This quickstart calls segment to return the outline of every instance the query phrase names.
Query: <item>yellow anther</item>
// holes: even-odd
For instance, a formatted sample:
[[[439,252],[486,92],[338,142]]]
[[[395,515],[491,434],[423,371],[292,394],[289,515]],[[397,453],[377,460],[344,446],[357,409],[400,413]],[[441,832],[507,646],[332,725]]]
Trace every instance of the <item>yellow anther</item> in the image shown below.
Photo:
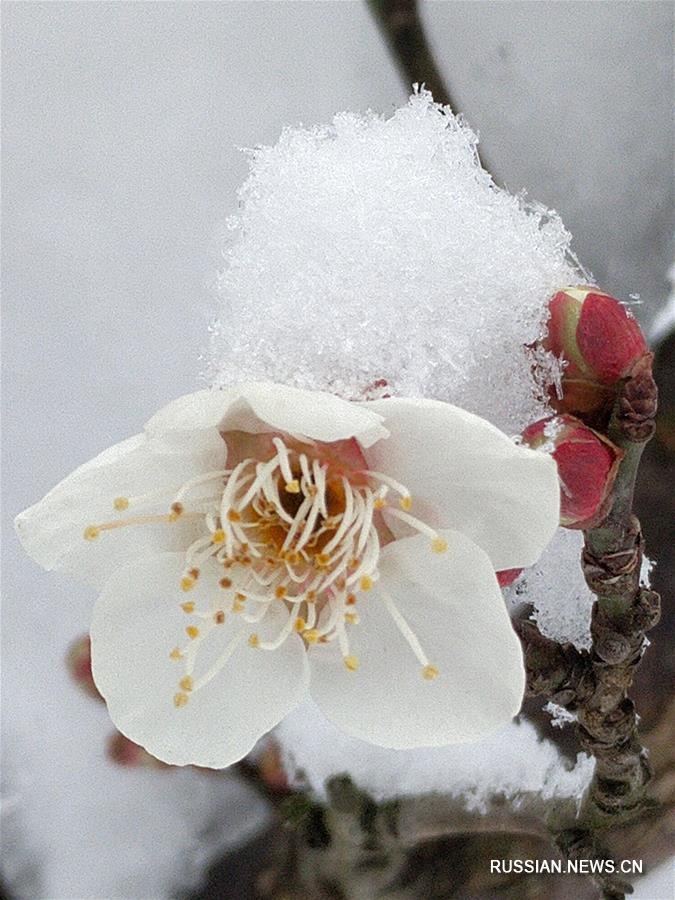
[[[287,588],[284,586],[278,586],[275,590],[275,597],[280,600],[285,598],[287,595]]]
[[[319,553],[315,555],[315,562],[318,567],[324,567],[328,566],[330,562],[330,558],[327,554],[323,553]]]
[[[431,681],[438,677],[439,671],[434,665],[429,664],[423,667],[422,671],[423,679]]]
[[[121,496],[114,499],[113,505],[115,510],[122,511],[126,510],[129,506],[129,498]]]
[[[298,564],[301,558],[299,553],[295,550],[287,551],[283,558],[289,563],[293,565]]]
[[[301,617],[297,617],[294,624],[294,628],[296,632],[301,633],[305,631],[307,623],[306,623],[305,619]]]
[[[217,544],[222,544],[225,540],[225,534],[222,529],[218,529],[212,533],[212,543]]]
[[[259,637],[256,633],[252,633],[248,639],[248,645],[253,648],[259,647],[260,642]]]
[[[368,575],[363,575],[359,582],[359,586],[362,591],[367,591],[371,590],[374,584],[372,577]]]
[[[344,663],[346,667],[349,671],[356,671],[359,666],[359,661],[357,657],[353,655],[348,655],[344,657]]]
[[[306,602],[311,603],[316,602],[317,598],[317,592],[314,590],[310,590],[306,592],[305,598]]]
[[[227,513],[227,519],[232,522],[238,522],[242,519],[240,513],[233,509],[229,509]]]
[[[190,693],[193,689],[193,680],[191,676],[187,675],[181,679],[179,683],[181,690]]]
[[[300,484],[297,479],[293,479],[293,480],[285,484],[285,489],[287,493],[296,494],[300,493]]]
[[[438,536],[432,540],[432,548],[433,552],[438,553],[445,553],[448,549],[448,542],[443,538]]]
[[[181,659],[183,655],[178,647],[174,647],[172,651],[170,652],[169,657],[172,661],[177,661]]]
[[[195,639],[199,636],[200,632],[198,627],[190,625],[186,627],[185,631],[190,639]]]
[[[170,509],[169,520],[172,521],[176,521],[182,515],[184,511],[184,506],[180,503],[176,502],[171,505]]]
[[[194,588],[195,584],[195,579],[190,576],[184,576],[181,580],[180,584],[182,591],[186,592]]]
[[[86,540],[92,541],[98,538],[100,534],[100,530],[98,526],[92,525],[86,527],[83,535]]]
[[[189,614],[194,613],[195,603],[191,601],[181,603],[181,608],[185,613]]]
[[[213,615],[215,624],[222,625],[225,621],[225,615],[224,611],[220,610]]]
[[[357,557],[352,557],[348,562],[347,566],[348,570],[352,571],[358,568],[360,561]]]
[[[387,502],[383,497],[378,497],[373,504],[374,508],[379,510],[384,508],[387,506]]]
[[[183,692],[179,692],[174,695],[173,702],[175,707],[178,708],[184,707],[188,702],[189,698],[188,694]]]
[[[319,640],[319,633],[317,629],[308,629],[303,632],[303,637],[308,644],[316,644]]]
[[[220,578],[219,584],[221,588],[226,589],[230,588],[232,586],[232,582],[230,578],[225,577],[221,579]]]
[[[346,613],[344,617],[346,623],[350,624],[355,625],[359,623],[360,619],[359,615],[356,613]]]
[[[245,608],[244,603],[237,599],[236,598],[233,602],[231,609],[232,612],[237,614],[243,612]]]
[[[400,498],[399,503],[400,507],[405,511],[409,511],[412,507],[412,497],[409,495],[405,495]]]

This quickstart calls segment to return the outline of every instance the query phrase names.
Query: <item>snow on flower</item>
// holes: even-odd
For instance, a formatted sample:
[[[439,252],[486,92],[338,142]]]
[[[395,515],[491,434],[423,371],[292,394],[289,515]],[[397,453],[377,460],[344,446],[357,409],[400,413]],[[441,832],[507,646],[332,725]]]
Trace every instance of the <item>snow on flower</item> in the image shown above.
[[[222,768],[240,758],[309,693],[326,716],[347,733],[387,748],[411,748],[478,740],[508,722],[520,707],[524,681],[521,653],[502,599],[494,571],[534,564],[558,526],[559,496],[555,463],[548,455],[518,446],[487,421],[441,401],[398,398],[353,403],[325,393],[267,383],[248,383],[225,390],[202,391],[176,400],[149,420],[144,433],[113,447],[80,468],[17,519],[17,530],[28,552],[46,569],[63,569],[103,587],[91,623],[93,675],[116,725],[125,735],[165,762]]]

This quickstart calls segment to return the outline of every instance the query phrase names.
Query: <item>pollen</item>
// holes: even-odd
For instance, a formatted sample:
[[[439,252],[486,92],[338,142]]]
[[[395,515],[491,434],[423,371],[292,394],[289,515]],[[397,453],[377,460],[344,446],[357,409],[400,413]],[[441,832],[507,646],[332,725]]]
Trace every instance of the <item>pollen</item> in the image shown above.
[[[183,692],[179,692],[174,695],[173,699],[174,707],[179,708],[184,707],[188,702],[189,698],[188,694]]]
[[[368,575],[363,575],[359,582],[359,586],[362,591],[367,591],[371,590],[374,584],[372,577]]]
[[[222,529],[218,529],[213,532],[211,540],[215,544],[222,544],[225,540],[225,533]]]
[[[445,553],[448,549],[448,542],[443,538],[439,536],[433,539],[431,544],[433,552],[438,553]]]
[[[220,610],[215,613],[213,617],[214,621],[217,625],[222,625],[225,621],[225,615],[224,611]]]
[[[228,589],[232,586],[232,582],[230,578],[224,577],[219,582],[220,587],[224,589]]]
[[[181,580],[180,584],[181,588],[184,592],[190,591],[195,585],[195,579],[190,576],[184,576]]]
[[[286,492],[292,494],[296,494],[300,493],[300,484],[297,479],[293,479],[285,484],[285,488]]]
[[[83,535],[85,540],[93,541],[99,537],[100,533],[100,527],[93,525],[91,525],[86,527]]]
[[[305,631],[307,624],[304,618],[300,617],[297,617],[294,624],[294,628],[296,632],[301,633]]]
[[[172,651],[170,652],[169,657],[172,661],[177,661],[181,659],[183,655],[178,647],[174,647]]]
[[[275,590],[275,597],[280,600],[284,599],[287,595],[287,588],[283,586],[278,586]]]
[[[306,629],[302,635],[306,642],[312,645],[318,643],[319,639],[319,633],[317,629]]]
[[[190,625],[192,626],[186,626],[185,631],[189,638],[194,640],[199,636],[200,632],[198,627]]]
[[[171,505],[169,517],[170,521],[175,521],[180,518],[184,511],[184,506],[180,503],[176,502]]]
[[[422,675],[425,680],[431,681],[437,678],[439,674],[439,670],[434,666],[430,664],[428,664],[423,667],[422,671]]]
[[[256,633],[252,633],[248,639],[248,645],[253,648],[258,648],[260,643],[259,637]]]
[[[346,667],[349,671],[356,671],[359,666],[359,661],[357,657],[353,655],[348,655],[344,657],[344,663]]]
[[[233,509],[229,509],[227,513],[227,519],[231,522],[237,522],[241,521],[241,517],[240,513]]]
[[[195,603],[191,601],[181,603],[181,608],[186,614],[190,614],[194,612],[195,607]]]
[[[179,685],[182,691],[190,693],[193,689],[193,680],[191,676],[187,675],[180,680]]]
[[[113,504],[115,510],[122,511],[126,510],[129,506],[129,498],[121,496],[114,499]]]
[[[405,511],[409,511],[412,507],[412,497],[409,495],[405,495],[400,498],[399,503],[400,507]]]

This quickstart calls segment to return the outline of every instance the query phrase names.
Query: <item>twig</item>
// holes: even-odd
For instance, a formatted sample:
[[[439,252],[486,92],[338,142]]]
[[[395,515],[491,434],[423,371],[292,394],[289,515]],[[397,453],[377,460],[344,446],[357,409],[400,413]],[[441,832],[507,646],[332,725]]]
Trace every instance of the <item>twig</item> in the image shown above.
[[[427,41],[418,8],[417,0],[367,0],[370,9],[391,51],[407,89],[414,83],[425,84],[437,102],[455,108]]]
[[[569,856],[582,855],[599,859],[605,855],[597,840],[596,830],[629,821],[646,810],[645,788],[652,774],[646,752],[638,737],[636,712],[628,693],[645,646],[645,632],[659,622],[659,595],[639,586],[643,543],[639,522],[632,512],[635,481],[642,450],[653,434],[658,392],[652,376],[652,357],[648,353],[638,362],[620,390],[608,428],[609,438],[625,452],[615,483],[613,504],[602,524],[586,532],[582,564],[587,583],[596,596],[591,627],[592,647],[590,656],[560,645],[543,637],[531,623],[519,623],[517,630],[524,646],[529,692],[541,694],[577,713],[580,744],[597,759],[594,778],[575,827],[557,829],[557,844]],[[597,879],[606,897],[621,897],[628,887],[604,878]]]

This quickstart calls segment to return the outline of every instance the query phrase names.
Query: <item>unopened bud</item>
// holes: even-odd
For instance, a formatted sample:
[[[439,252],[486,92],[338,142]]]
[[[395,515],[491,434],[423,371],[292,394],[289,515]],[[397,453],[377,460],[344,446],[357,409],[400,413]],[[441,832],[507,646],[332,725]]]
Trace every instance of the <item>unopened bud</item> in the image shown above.
[[[576,414],[588,421],[594,421],[597,416],[610,408],[616,395],[618,382],[629,375],[632,367],[648,350],[644,337],[636,320],[618,300],[591,287],[568,287],[555,294],[549,302],[548,332],[542,343],[543,347],[565,362],[562,378],[562,397],[551,391],[551,403],[557,411]]]
[[[516,568],[514,569],[510,569],[498,571],[496,573],[497,580],[500,587],[503,588],[510,586],[519,576],[523,570],[522,568]]]
[[[578,419],[568,414],[543,419],[529,426],[523,433],[523,441],[534,449],[540,449],[551,453],[557,464],[561,491],[560,525],[575,529],[587,529],[600,523],[607,513],[612,499],[612,488],[623,452],[602,435],[595,432]]]
[[[79,687],[92,697],[102,701],[103,699],[96,686],[92,675],[91,656],[91,644],[89,635],[85,634],[75,640],[70,646],[67,653],[66,664],[71,677]]]

